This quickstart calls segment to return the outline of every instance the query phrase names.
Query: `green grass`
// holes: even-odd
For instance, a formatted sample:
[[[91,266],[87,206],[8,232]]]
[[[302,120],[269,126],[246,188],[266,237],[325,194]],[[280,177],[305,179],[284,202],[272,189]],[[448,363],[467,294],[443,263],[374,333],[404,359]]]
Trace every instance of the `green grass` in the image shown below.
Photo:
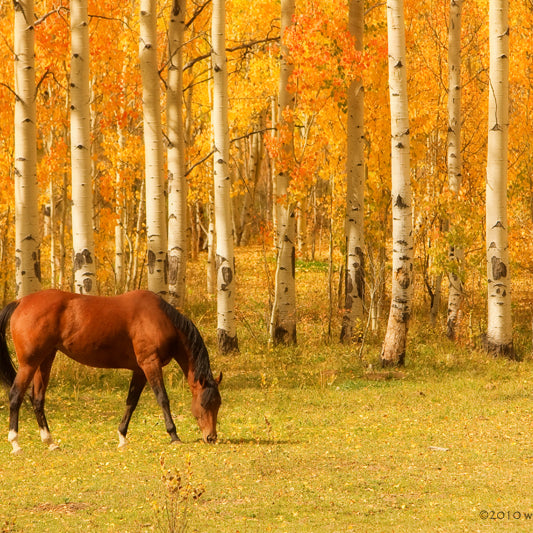
[[[525,519],[481,520],[480,511],[533,512],[530,491],[533,474],[533,452],[530,439],[533,385],[530,362],[518,363],[487,359],[479,353],[464,361],[413,364],[396,374],[367,369],[357,361],[348,362],[348,350],[323,346],[325,352],[313,357],[287,349],[262,353],[243,352],[238,358],[215,357],[214,367],[225,369],[218,444],[210,447],[199,442],[199,433],[189,412],[189,394],[176,370],[168,372],[173,410],[183,445],[169,446],[161,415],[150,393],[144,396],[130,427],[130,447],[124,452],[117,451],[116,427],[122,412],[127,385],[126,374],[89,370],[92,375],[75,386],[58,376],[49,390],[48,412],[53,432],[62,450],[49,453],[39,441],[33,416],[26,405],[21,422],[22,456],[10,456],[7,440],[0,456],[0,524],[12,524],[7,530],[30,532],[59,531],[137,532],[157,530],[158,509],[164,508],[167,491],[161,477],[160,457],[163,453],[167,468],[182,474],[190,467],[192,484],[206,488],[202,496],[188,507],[188,531],[312,531],[477,531],[486,526],[496,530],[518,522],[525,528]],[[60,361],[57,369],[69,373],[70,362]],[[0,407],[0,416],[8,418],[5,404]]]
[[[256,280],[257,287],[242,299],[238,310],[241,353],[235,357],[214,354],[214,302],[197,288],[197,297],[191,299],[191,310],[211,348],[213,370],[225,372],[221,388],[223,403],[219,418],[219,442],[214,446],[204,445],[190,411],[190,394],[176,365],[168,368],[165,375],[182,445],[170,446],[161,414],[150,391],[145,392],[130,425],[128,449],[117,451],[117,426],[122,415],[129,377],[127,372],[111,372],[81,367],[60,356],[55,364],[46,407],[52,432],[62,449],[51,453],[40,443],[36,423],[28,405],[23,405],[20,432],[21,456],[11,456],[7,436],[7,401],[0,402],[0,419],[4,420],[5,435],[0,442],[0,530],[29,533],[56,532],[132,532],[166,531],[164,515],[172,495],[162,476],[165,472],[204,492],[197,500],[187,502],[187,531],[208,532],[432,532],[527,530],[533,525],[533,447],[530,436],[533,419],[533,370],[527,327],[517,340],[525,359],[520,363],[491,358],[463,344],[457,346],[442,340],[441,333],[428,327],[421,315],[413,319],[406,368],[384,372],[377,366],[381,335],[369,336],[361,355],[358,346],[343,346],[328,339],[325,329],[326,305],[322,272],[313,270],[302,274],[309,297],[300,299],[299,346],[291,348],[268,349],[266,333],[267,312],[261,298],[261,269],[257,266],[240,274]],[[481,519],[480,511],[493,511],[492,519]]]

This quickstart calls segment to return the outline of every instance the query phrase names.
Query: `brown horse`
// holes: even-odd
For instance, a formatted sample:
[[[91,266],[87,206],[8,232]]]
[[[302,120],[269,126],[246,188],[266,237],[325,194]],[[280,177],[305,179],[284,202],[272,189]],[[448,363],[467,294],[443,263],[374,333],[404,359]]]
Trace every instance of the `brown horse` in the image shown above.
[[[179,441],[171,414],[162,369],[173,357],[183,370],[192,393],[192,413],[196,418],[205,442],[214,443],[217,437],[216,425],[221,399],[218,387],[223,374],[214,380],[206,346],[196,326],[160,297],[149,291],[135,291],[115,297],[88,296],[53,290],[44,290],[24,297],[7,305],[0,313],[0,379],[11,388],[9,393],[10,411],[9,440],[15,453],[19,453],[18,434],[19,410],[25,394],[33,379],[30,396],[39,427],[42,441],[52,449],[57,447],[50,434],[44,410],[45,394],[57,349],[80,363],[98,368],[125,368],[133,371],[126,403],[126,409],[119,427],[119,447],[125,446],[128,426],[142,391],[148,381],[163,412],[166,428],[173,442]],[[16,372],[7,346],[5,333],[9,319],[12,338],[19,364]]]

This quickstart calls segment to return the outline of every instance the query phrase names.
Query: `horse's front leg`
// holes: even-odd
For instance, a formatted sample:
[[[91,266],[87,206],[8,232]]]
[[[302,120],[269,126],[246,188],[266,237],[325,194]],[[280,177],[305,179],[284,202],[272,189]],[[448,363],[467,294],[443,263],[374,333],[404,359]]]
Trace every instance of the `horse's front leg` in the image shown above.
[[[42,442],[49,446],[49,450],[54,450],[59,448],[52,438],[47,421],[44,409],[45,401],[45,394],[49,381],[51,369],[55,357],[55,353],[43,361],[35,373],[33,380],[33,389],[30,396],[39,428],[41,438]]]
[[[127,444],[126,434],[127,434],[129,424],[133,413],[138,403],[141,394],[146,384],[147,380],[146,375],[142,372],[133,372],[126,402],[126,409],[118,430],[119,436],[119,449],[124,448]]]
[[[35,372],[35,368],[28,366],[20,366],[12,386],[9,393],[10,413],[8,440],[12,446],[12,453],[17,454],[22,451],[18,442],[19,414],[20,408],[26,391],[32,379]]]
[[[181,442],[176,432],[176,427],[173,421],[170,409],[170,404],[164,383],[162,369],[159,359],[145,364],[142,367],[143,370],[159,404],[163,412],[167,432],[168,432],[171,438],[171,442]]]

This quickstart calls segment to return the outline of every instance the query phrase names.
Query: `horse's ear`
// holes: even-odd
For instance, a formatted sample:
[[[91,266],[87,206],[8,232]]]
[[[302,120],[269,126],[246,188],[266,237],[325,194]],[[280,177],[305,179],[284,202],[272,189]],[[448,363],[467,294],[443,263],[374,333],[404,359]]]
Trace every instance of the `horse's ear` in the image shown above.
[[[223,375],[221,371],[217,379],[215,379],[216,384],[219,385],[222,380]]]

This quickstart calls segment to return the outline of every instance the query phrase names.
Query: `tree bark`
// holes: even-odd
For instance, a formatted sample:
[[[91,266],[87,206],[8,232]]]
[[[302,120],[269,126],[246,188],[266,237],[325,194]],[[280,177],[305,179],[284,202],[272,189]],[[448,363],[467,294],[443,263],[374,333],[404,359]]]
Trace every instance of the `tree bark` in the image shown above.
[[[490,58],[489,85],[488,132],[487,180],[486,185],[486,237],[488,292],[488,312],[486,346],[489,353],[515,358],[512,334],[511,302],[508,239],[507,202],[508,135],[509,81],[509,43],[508,0],[489,0],[489,36]]]
[[[83,294],[93,294],[97,293],[93,227],[93,205],[91,159],[90,121],[89,58],[89,44],[87,0],[71,0],[71,26],[72,48],[70,85],[71,89],[71,147],[72,181],[72,220],[74,287],[75,292]]]
[[[448,181],[450,190],[455,198],[459,194],[462,180],[461,127],[462,122],[461,109],[462,84],[461,75],[461,42],[462,8],[463,0],[450,0],[449,27],[448,68],[448,145],[447,149]],[[454,243],[451,248],[449,256],[451,261],[455,263],[456,268],[448,273],[449,286],[447,322],[447,337],[455,341],[457,335],[457,327],[463,299],[463,285],[460,273],[462,266],[463,251],[460,243]],[[454,223],[453,218],[449,224]]]
[[[389,84],[391,115],[391,151],[393,240],[392,263],[392,294],[388,325],[381,353],[381,362],[383,366],[395,366],[404,365],[409,321],[411,312],[413,289],[413,269],[412,256],[413,250],[411,193],[410,180],[410,145],[407,86],[404,11],[403,0],[387,0],[387,7],[389,62]]]
[[[185,152],[183,110],[182,102],[183,96],[183,56],[182,52],[185,24],[186,0],[175,0],[171,14],[169,28],[169,67],[167,85],[167,118],[169,146],[167,151],[168,157],[168,268],[169,302],[176,307],[184,309],[186,298],[187,233],[187,182],[185,176]]]
[[[225,0],[213,0],[212,29],[213,106],[214,156],[214,190],[216,249],[217,296],[218,330],[217,328],[218,346],[220,353],[229,353],[238,351],[238,343],[235,320],[235,266],[231,203],[231,183],[228,166],[229,156],[228,90],[226,53],[225,48]]]
[[[294,107],[294,97],[288,89],[288,81],[294,67],[288,60],[288,51],[283,42],[285,31],[291,25],[295,9],[294,0],[281,0],[281,31],[280,36],[281,46],[280,78],[278,112],[278,130],[285,139],[281,148],[281,159],[279,163],[275,186],[276,233],[277,261],[274,303],[272,311],[270,330],[270,337],[274,345],[279,344],[296,344],[296,302],[295,279],[295,246],[296,232],[295,209],[294,203],[288,196],[291,164],[293,157],[292,148],[293,126],[292,111]]]
[[[125,185],[122,174],[124,165],[121,160],[117,163],[116,178],[115,211],[116,215],[115,236],[115,294],[120,294],[124,291],[125,285],[125,242],[124,189]],[[118,148],[120,152],[123,152],[125,144],[124,133],[121,127],[118,125]]]
[[[364,151],[364,90],[362,79],[358,78],[351,83],[348,93],[347,126],[347,188],[345,226],[346,244],[345,293],[344,312],[340,340],[345,343],[351,342],[354,336],[361,331],[364,312],[363,308],[365,287],[364,234],[364,196],[365,174]],[[364,0],[351,0],[349,4],[349,30],[356,40],[356,50],[363,52],[364,16]]]
[[[40,240],[39,233],[38,188],[36,172],[36,128],[34,46],[34,0],[21,0],[14,3],[15,14],[14,21],[15,91],[16,95],[14,117],[14,137],[15,211],[15,253],[16,275],[16,297],[20,298],[41,288]]]
[[[146,199],[146,214],[148,285],[149,290],[161,295],[167,295],[167,239],[165,190],[163,179],[163,146],[162,141],[159,78],[157,62],[156,0],[141,0],[140,7],[140,55],[141,73],[143,88],[143,104],[145,163]]]

